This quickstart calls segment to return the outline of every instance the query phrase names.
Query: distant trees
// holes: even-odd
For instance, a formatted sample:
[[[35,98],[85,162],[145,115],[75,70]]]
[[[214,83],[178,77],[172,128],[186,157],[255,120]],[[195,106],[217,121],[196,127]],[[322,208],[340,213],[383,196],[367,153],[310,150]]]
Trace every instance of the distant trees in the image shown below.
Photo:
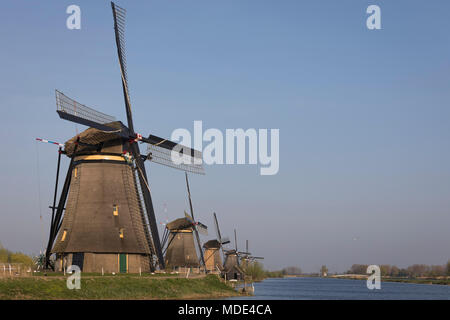
[[[349,274],[366,274],[367,269],[368,265],[358,264],[353,264],[350,269],[350,270],[346,272]]]
[[[33,261],[31,257],[25,254],[18,252],[13,252],[4,248],[0,243],[0,263],[21,263],[27,266],[31,266],[33,265]]]
[[[435,265],[415,264],[401,269],[394,265],[380,265],[381,276],[402,277],[436,277],[448,275],[450,276],[450,259],[447,265]],[[347,272],[349,274],[366,274],[367,269],[368,265],[362,264],[353,264]]]
[[[289,266],[291,267],[287,267],[282,270],[283,275],[301,275],[302,273],[302,272],[301,268],[294,266]]]
[[[264,279],[266,276],[266,272],[263,267],[263,266],[260,262],[254,261],[250,262],[250,261],[242,265],[243,270],[245,274],[245,275],[253,277],[252,278],[252,280],[258,281]]]

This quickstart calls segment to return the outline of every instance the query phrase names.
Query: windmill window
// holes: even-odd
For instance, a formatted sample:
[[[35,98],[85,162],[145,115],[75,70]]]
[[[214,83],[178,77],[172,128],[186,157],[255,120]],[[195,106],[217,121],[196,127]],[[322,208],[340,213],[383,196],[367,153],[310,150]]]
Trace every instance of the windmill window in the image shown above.
[[[67,235],[67,229],[64,229],[63,234],[61,240],[62,242],[66,240],[65,239]]]
[[[119,236],[122,240],[124,237],[124,229],[122,228],[120,228],[119,232]]]
[[[118,205],[113,205],[113,214],[114,216],[118,216],[118,212],[119,208],[118,210]]]
[[[77,168],[75,168],[74,171],[74,177],[77,177]]]

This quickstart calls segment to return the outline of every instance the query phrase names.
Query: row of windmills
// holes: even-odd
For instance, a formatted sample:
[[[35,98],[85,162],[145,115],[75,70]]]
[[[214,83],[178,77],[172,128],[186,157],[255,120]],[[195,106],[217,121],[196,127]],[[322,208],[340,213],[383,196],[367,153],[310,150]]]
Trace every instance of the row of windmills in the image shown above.
[[[59,146],[56,180],[49,236],[45,257],[46,268],[60,271],[70,265],[78,265],[83,272],[126,272],[133,273],[186,268],[197,268],[205,272],[221,272],[228,278],[238,278],[243,274],[239,262],[257,258],[247,252],[241,253],[236,249],[228,250],[223,247],[230,241],[221,237],[216,215],[214,215],[217,238],[201,244],[199,233],[206,231],[206,226],[195,220],[190,193],[187,173],[186,178],[190,207],[190,213],[167,224],[164,233],[160,239],[145,165],[146,161],[161,164],[187,172],[198,174],[204,174],[201,152],[151,134],[145,137],[134,130],[125,54],[125,10],[111,2],[114,24],[115,38],[127,121],[127,125],[104,113],[99,112],[68,97],[60,91],[56,91],[57,112],[60,118],[90,127]],[[62,154],[71,160],[58,199],[60,164]],[[147,144],[147,153],[141,154],[139,144]],[[174,163],[175,158],[183,160]]]

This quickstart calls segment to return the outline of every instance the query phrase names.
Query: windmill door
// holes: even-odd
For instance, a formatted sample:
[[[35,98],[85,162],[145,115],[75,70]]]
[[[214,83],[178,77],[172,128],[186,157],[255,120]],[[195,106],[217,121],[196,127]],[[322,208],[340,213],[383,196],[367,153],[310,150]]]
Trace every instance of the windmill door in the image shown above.
[[[80,271],[83,271],[84,257],[84,253],[73,253],[72,260],[72,265],[77,265],[80,269]]]
[[[120,273],[127,273],[127,255],[125,254],[120,254],[119,257],[119,269]]]

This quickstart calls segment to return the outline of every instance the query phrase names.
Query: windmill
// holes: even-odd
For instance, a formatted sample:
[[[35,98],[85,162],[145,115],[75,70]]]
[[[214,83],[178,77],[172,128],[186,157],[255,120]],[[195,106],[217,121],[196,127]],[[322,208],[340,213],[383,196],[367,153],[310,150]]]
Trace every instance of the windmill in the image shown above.
[[[204,251],[205,266],[208,271],[216,271],[218,268],[221,272],[223,269],[222,260],[223,250],[223,245],[230,243],[230,240],[227,238],[222,238],[217,218],[216,213],[213,213],[215,225],[216,235],[216,239],[209,240],[203,245]]]
[[[249,263],[256,261],[254,260],[260,260],[264,259],[264,257],[252,256],[250,252],[249,251],[249,240],[246,240],[246,251],[244,252],[238,252],[239,255],[245,267],[246,267],[250,264]]]
[[[179,218],[168,223],[167,224],[163,236],[163,247],[165,247],[165,262],[168,267],[173,269],[191,267],[200,267],[202,262],[197,255],[196,245],[194,239],[194,231],[197,227],[200,230],[205,230],[208,228],[199,222],[195,222],[185,211],[185,217]]]
[[[239,280],[243,279],[244,275],[244,273],[241,267],[240,266],[239,259],[239,255],[242,254],[238,251],[237,244],[237,236],[236,229],[234,229],[235,245],[235,249],[228,250],[224,250],[225,258],[224,264],[224,268],[223,272],[226,278],[226,279],[230,280],[232,279]]]
[[[56,269],[64,268],[64,262],[78,265],[83,271],[94,272],[104,271],[136,272],[155,269],[158,264],[160,269],[164,269],[165,265],[144,161],[150,161],[193,173],[204,174],[200,152],[155,135],[143,136],[135,131],[131,109],[125,53],[125,10],[111,2],[115,35],[127,121],[127,125],[104,113],[99,112],[76,101],[56,89],[57,112],[60,118],[90,127],[66,142],[62,152],[71,159],[58,204],[54,200],[49,238],[46,253],[46,267],[51,267],[50,258],[52,253],[56,253]],[[148,144],[146,156],[140,153],[138,142]],[[174,156],[184,161],[173,162]],[[58,161],[57,177],[59,174],[59,159]],[[54,190],[56,199],[57,182]]]

